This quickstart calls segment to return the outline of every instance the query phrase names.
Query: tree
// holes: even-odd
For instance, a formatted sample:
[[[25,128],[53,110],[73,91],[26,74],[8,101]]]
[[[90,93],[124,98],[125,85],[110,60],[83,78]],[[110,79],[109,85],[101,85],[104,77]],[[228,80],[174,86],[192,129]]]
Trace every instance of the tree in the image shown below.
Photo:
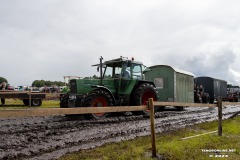
[[[3,77],[0,77],[0,85],[3,81],[4,82],[8,83],[7,79]]]
[[[43,87],[44,85],[44,81],[42,80],[35,80],[32,84],[32,86],[39,87]]]
[[[48,87],[56,85],[57,86],[64,86],[64,82],[58,81],[52,81],[46,80],[48,81],[42,80],[35,80],[32,84],[32,86],[37,87],[42,87],[47,86]]]

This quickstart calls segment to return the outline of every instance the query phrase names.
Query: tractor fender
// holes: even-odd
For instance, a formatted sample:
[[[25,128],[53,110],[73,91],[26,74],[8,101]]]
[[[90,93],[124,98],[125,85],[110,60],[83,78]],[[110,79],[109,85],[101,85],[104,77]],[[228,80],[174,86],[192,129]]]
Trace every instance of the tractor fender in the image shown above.
[[[93,85],[90,87],[97,89],[101,89],[107,91],[110,95],[115,105],[116,100],[113,94],[107,87],[99,85]]]
[[[146,83],[153,85],[155,87],[156,87],[153,81],[141,80],[139,80],[136,84],[133,90],[138,86],[141,84]]]

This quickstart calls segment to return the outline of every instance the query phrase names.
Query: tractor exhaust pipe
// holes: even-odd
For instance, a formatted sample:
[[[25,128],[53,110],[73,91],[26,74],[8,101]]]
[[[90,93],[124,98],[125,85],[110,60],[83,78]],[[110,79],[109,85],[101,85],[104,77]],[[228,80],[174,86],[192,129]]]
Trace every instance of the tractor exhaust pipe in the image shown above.
[[[102,85],[102,81],[103,77],[102,73],[103,71],[102,70],[103,66],[102,68],[102,63],[103,57],[101,55],[100,60],[100,85]]]

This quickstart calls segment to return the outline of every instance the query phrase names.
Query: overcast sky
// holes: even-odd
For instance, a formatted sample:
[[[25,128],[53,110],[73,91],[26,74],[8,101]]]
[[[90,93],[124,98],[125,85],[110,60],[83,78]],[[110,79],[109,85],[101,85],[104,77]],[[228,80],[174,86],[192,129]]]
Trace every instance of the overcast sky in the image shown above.
[[[10,0],[0,0],[0,54],[1,58],[0,67],[0,77],[6,78],[11,85],[31,85],[34,80],[38,80],[63,81],[63,76],[79,76],[84,77],[96,74],[96,69],[90,66],[99,62],[99,57],[103,55],[104,61],[122,56],[127,57],[135,57],[135,60],[142,61],[145,65],[149,66],[161,64],[169,65],[193,73],[196,77],[201,76],[209,76],[215,78],[222,79],[234,85],[240,85],[240,0]]]

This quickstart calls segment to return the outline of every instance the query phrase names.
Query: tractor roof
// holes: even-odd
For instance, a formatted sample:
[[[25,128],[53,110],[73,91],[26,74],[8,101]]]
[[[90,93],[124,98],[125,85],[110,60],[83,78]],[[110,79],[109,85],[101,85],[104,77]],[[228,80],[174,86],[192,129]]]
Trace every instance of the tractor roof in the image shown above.
[[[133,63],[138,64],[142,64],[144,63],[137,61],[127,59],[129,58],[124,57],[120,57],[120,58],[109,60],[104,62],[103,65],[113,66],[122,64],[122,62],[127,62],[131,61]],[[100,66],[100,64],[94,64],[96,65],[91,65],[94,66]]]

